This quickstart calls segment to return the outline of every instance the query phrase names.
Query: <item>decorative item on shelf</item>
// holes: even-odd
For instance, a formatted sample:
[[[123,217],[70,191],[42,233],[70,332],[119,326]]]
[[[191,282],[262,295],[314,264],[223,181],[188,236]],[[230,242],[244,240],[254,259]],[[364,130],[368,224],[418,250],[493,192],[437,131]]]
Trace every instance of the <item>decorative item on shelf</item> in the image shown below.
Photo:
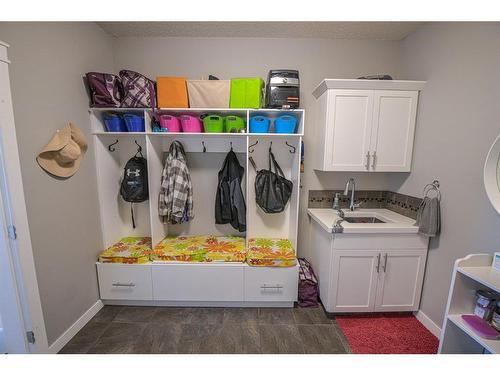
[[[50,174],[57,177],[64,178],[68,178],[75,174],[79,168],[81,161],[87,150],[88,146],[84,135],[79,128],[70,123],[63,128],[58,130],[49,142],[38,155],[36,159],[40,167]]]
[[[296,70],[271,70],[268,74],[266,89],[266,108],[298,108],[300,101],[300,89],[299,72]]]
[[[199,133],[203,132],[202,122],[201,122],[200,118],[192,115],[182,115],[181,117],[180,115],[180,120],[183,132],[190,132]]]
[[[476,293],[476,301],[474,310],[474,314],[479,317],[489,322],[492,316],[495,309],[496,304],[499,299],[499,294],[491,291],[485,290],[477,290]]]
[[[158,108],[187,108],[189,107],[186,78],[182,77],[157,77],[157,86]]]
[[[237,133],[244,132],[245,128],[245,123],[243,119],[241,117],[233,115],[229,115],[224,118],[224,122],[225,132],[230,133]]]
[[[145,132],[145,121],[143,116],[130,113],[127,113],[123,115],[123,116],[128,132]]]
[[[124,120],[119,114],[110,112],[104,112],[103,117],[104,122],[105,126],[107,132],[128,132],[127,127]]]
[[[160,115],[160,125],[162,129],[167,129],[164,131],[171,132],[182,132],[181,124],[179,119],[175,116],[168,114],[164,114]]]
[[[253,133],[267,133],[269,132],[270,124],[270,119],[264,116],[258,115],[250,118],[250,132]]]
[[[231,78],[230,101],[230,108],[261,108],[263,104],[264,81],[260,78]]]
[[[359,77],[357,79],[376,80],[393,80],[392,76],[385,74],[380,74],[376,75],[370,75]]]

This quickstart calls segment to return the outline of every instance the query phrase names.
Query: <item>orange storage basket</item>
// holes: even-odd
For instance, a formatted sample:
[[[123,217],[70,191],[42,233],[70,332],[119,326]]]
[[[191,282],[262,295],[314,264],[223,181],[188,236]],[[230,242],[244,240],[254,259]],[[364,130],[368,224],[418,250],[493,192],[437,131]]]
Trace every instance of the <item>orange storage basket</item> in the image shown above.
[[[157,77],[157,90],[158,108],[189,108],[186,80],[184,77]]]

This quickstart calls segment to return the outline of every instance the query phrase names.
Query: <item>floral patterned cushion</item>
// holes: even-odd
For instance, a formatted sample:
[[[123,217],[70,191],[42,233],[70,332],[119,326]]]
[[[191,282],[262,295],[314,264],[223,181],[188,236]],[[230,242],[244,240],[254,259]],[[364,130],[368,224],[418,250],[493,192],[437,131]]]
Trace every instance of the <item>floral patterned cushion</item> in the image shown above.
[[[284,239],[251,238],[248,243],[247,263],[252,266],[283,267],[291,267],[296,265],[297,263],[296,257],[293,246],[290,240]]]
[[[168,237],[163,240],[153,249],[152,260],[158,262],[244,262],[246,255],[245,238],[229,236],[221,237],[206,235],[204,236],[186,236]]]
[[[99,256],[99,262],[104,263],[129,263],[127,264],[145,263],[149,262],[149,258],[151,251],[151,237],[125,237],[102,252]]]

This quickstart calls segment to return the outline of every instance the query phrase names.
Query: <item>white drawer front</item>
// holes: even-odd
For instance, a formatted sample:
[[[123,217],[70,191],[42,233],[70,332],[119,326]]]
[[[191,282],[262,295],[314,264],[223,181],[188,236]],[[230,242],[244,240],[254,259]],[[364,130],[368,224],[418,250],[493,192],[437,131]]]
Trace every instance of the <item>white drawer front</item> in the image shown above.
[[[240,264],[229,264],[161,264],[152,266],[152,272],[154,300],[173,301],[244,301],[243,271],[244,265]]]
[[[279,268],[267,267],[251,267],[249,266],[245,268],[245,301],[297,301],[298,289],[298,266],[294,267]]]
[[[151,269],[151,265],[109,264],[97,264],[99,282],[99,286],[101,299],[110,300],[152,300],[153,296],[152,290]]]

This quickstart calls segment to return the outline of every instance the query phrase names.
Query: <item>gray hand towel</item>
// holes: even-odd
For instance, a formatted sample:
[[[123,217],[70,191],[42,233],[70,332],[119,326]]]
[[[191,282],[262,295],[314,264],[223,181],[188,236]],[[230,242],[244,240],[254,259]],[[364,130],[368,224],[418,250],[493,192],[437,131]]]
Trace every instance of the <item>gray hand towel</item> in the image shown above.
[[[437,197],[430,198],[425,196],[418,209],[417,217],[415,225],[419,227],[419,233],[429,237],[434,237],[440,233],[441,218],[440,217],[440,203]]]

